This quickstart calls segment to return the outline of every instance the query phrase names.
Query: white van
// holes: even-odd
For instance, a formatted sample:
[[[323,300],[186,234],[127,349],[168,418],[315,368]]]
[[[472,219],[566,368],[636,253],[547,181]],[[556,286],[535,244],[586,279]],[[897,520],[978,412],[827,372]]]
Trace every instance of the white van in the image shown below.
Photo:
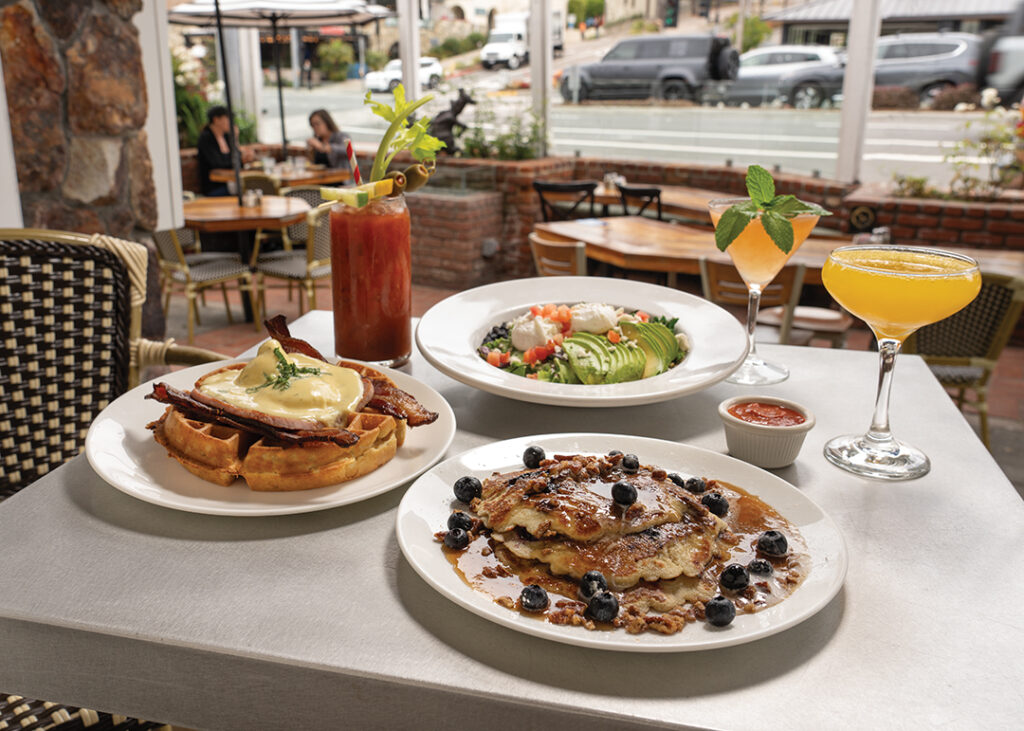
[[[529,56],[529,13],[524,13],[496,14],[493,28],[488,38],[487,44],[481,49],[481,64],[487,70],[499,65],[505,65],[510,69],[515,69],[527,61]],[[552,11],[552,40],[554,53],[562,53],[564,46],[564,31],[561,11]]]

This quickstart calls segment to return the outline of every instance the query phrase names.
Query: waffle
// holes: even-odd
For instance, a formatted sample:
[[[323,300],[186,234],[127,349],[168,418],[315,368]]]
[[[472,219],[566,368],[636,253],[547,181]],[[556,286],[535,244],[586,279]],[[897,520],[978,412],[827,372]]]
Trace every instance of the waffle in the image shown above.
[[[350,480],[373,471],[393,458],[398,447],[404,443],[407,426],[405,420],[367,410],[354,414],[346,429],[359,437],[358,442],[346,447],[330,442],[310,442],[299,446],[282,444],[270,438],[229,426],[189,418],[173,406],[169,406],[159,420],[151,424],[156,441],[189,471],[203,479],[224,486],[230,486],[241,476],[253,491],[290,491],[318,488]],[[367,378],[389,379],[378,371],[360,364],[354,368]]]

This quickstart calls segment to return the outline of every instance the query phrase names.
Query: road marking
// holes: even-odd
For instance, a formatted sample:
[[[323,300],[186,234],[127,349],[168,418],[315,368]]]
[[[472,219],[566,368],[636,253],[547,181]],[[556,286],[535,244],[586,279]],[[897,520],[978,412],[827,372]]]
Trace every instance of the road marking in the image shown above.
[[[788,142],[822,144],[838,144],[837,136],[822,136],[816,137],[799,135],[736,133],[718,132],[642,130],[633,129],[623,132],[631,137],[661,137],[694,139],[751,140],[763,143],[768,142]],[[873,145],[885,145],[915,147],[952,147],[957,143],[950,141],[907,139],[887,139],[867,139],[864,144]],[[553,127],[552,134],[607,134],[608,129]]]

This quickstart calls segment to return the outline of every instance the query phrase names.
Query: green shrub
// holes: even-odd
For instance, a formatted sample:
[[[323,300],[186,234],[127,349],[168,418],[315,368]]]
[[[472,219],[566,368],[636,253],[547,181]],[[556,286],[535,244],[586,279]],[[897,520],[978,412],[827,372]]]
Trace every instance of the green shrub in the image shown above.
[[[473,31],[465,38],[471,45],[471,49],[481,48],[486,43],[487,37],[486,35],[479,32]]]
[[[352,46],[337,39],[333,39],[329,43],[320,45],[317,52],[321,70],[330,81],[341,81],[346,79],[349,65],[355,62],[355,57]]]
[[[462,136],[460,140],[461,153],[462,157],[490,158],[502,160],[521,160],[538,158],[545,134],[543,124],[537,116],[532,114],[526,119],[518,116],[512,119],[506,129],[488,136],[484,128],[494,129],[501,126],[495,124],[496,116],[493,109],[485,108],[476,113],[474,124]]]
[[[374,71],[382,69],[387,63],[389,59],[386,54],[370,50],[365,51],[365,61],[369,69]]]
[[[756,47],[760,45],[771,33],[771,27],[758,16],[747,16],[744,23],[741,53]],[[735,13],[726,20],[726,27],[732,29],[737,25],[739,17],[739,13]]]

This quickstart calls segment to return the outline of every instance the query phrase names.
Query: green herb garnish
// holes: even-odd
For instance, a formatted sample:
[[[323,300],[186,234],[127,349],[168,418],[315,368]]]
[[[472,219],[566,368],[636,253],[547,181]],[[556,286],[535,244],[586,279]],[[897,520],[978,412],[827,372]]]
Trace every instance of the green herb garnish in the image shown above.
[[[669,330],[674,332],[676,325],[678,322],[678,317],[669,319],[667,316],[651,316],[648,321],[652,323],[660,323],[667,327]]]
[[[829,211],[816,204],[801,201],[792,195],[775,195],[775,182],[767,170],[757,165],[748,166],[746,185],[751,200],[732,206],[723,213],[715,229],[716,246],[723,252],[741,234],[749,222],[759,217],[766,232],[780,250],[788,254],[794,245],[794,235],[791,219],[802,214],[814,214],[820,216],[833,215]]]
[[[390,164],[397,153],[407,148],[418,162],[422,162],[435,159],[437,151],[446,146],[444,142],[428,134],[430,118],[423,118],[410,125],[407,119],[414,111],[432,99],[434,95],[428,95],[416,101],[407,103],[405,97],[404,86],[400,84],[394,89],[394,107],[373,100],[369,91],[363,103],[371,105],[373,113],[390,122],[378,148],[371,171],[370,182],[381,180],[385,175]]]
[[[277,374],[273,376],[264,372],[265,382],[258,386],[247,388],[246,393],[253,393],[267,387],[271,387],[275,390],[285,390],[290,388],[292,378],[300,378],[306,375],[321,375],[321,369],[313,367],[300,367],[287,359],[280,348],[274,348],[274,354],[277,360]]]

